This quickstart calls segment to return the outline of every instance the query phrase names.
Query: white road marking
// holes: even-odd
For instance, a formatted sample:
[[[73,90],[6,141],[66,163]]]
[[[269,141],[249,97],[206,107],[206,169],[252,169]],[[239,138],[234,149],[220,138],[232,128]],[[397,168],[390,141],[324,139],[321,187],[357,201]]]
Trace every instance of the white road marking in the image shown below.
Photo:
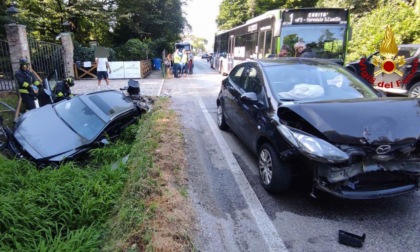
[[[263,235],[269,249],[277,252],[288,251],[285,245],[270,219],[264,210],[259,200],[248,181],[236,160],[231,151],[222,151],[223,154],[236,181],[243,196],[250,208],[250,210],[254,217],[259,229]],[[212,118],[201,97],[197,96],[198,101],[201,109],[206,118],[206,119],[219,146],[224,150],[229,150],[229,147],[220,132],[218,127]]]

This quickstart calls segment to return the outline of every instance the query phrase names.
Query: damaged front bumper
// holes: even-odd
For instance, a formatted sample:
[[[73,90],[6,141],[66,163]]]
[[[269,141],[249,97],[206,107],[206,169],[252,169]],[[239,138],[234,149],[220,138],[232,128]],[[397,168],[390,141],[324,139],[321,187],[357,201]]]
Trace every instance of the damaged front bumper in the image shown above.
[[[394,196],[417,190],[420,186],[420,159],[415,159],[406,160],[393,160],[382,163],[374,160],[365,161],[347,166],[341,167],[325,164],[317,164],[314,175],[315,187],[341,198],[356,199],[370,199]]]

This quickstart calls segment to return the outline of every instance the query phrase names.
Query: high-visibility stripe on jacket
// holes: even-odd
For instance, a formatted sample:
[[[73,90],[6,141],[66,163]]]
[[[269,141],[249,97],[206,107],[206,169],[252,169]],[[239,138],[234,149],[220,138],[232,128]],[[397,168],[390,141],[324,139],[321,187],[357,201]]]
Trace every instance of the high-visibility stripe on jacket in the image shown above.
[[[38,87],[39,90],[41,83],[36,78],[33,74],[33,73],[27,70],[25,71],[20,69],[15,75],[15,77],[18,83],[18,90],[20,93],[27,94],[31,93],[32,92],[31,88],[32,89],[31,85],[34,85]]]

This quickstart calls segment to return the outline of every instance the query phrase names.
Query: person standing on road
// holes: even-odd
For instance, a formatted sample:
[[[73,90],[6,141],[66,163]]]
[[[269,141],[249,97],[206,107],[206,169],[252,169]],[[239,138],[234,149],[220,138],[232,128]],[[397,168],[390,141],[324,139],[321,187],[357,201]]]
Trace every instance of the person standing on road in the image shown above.
[[[183,49],[182,53],[181,64],[182,66],[181,75],[184,75],[184,77],[187,77],[188,69],[188,55],[185,49]]]
[[[172,62],[173,58],[172,60],[172,54],[169,53],[164,61],[164,64],[166,68],[166,75],[169,77],[171,77],[171,69],[173,69]]]
[[[22,100],[25,105],[27,110],[33,109],[39,106],[38,99],[38,95],[41,88],[41,83],[36,77],[29,69],[29,61],[25,58],[21,58],[19,61],[20,67],[18,71],[16,72],[15,77],[17,81],[18,85],[18,90],[22,99]]]
[[[109,82],[108,73],[111,73],[111,69],[107,58],[96,58],[95,61],[97,65],[97,69],[98,87],[98,91],[101,90],[101,80],[104,79],[105,79],[107,85],[109,88]]]
[[[174,76],[175,78],[179,78],[180,77],[179,74],[178,70],[179,71],[181,67],[181,56],[179,50],[180,49],[176,49],[176,50],[173,56],[174,62],[174,66],[173,70]]]

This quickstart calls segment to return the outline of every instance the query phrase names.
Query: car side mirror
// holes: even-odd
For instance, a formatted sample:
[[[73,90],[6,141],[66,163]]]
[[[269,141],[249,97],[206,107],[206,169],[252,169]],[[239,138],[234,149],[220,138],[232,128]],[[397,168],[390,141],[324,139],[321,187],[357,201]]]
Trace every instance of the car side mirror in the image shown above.
[[[255,92],[249,92],[242,94],[240,98],[241,101],[245,103],[257,103],[258,101],[258,100],[257,96]]]

